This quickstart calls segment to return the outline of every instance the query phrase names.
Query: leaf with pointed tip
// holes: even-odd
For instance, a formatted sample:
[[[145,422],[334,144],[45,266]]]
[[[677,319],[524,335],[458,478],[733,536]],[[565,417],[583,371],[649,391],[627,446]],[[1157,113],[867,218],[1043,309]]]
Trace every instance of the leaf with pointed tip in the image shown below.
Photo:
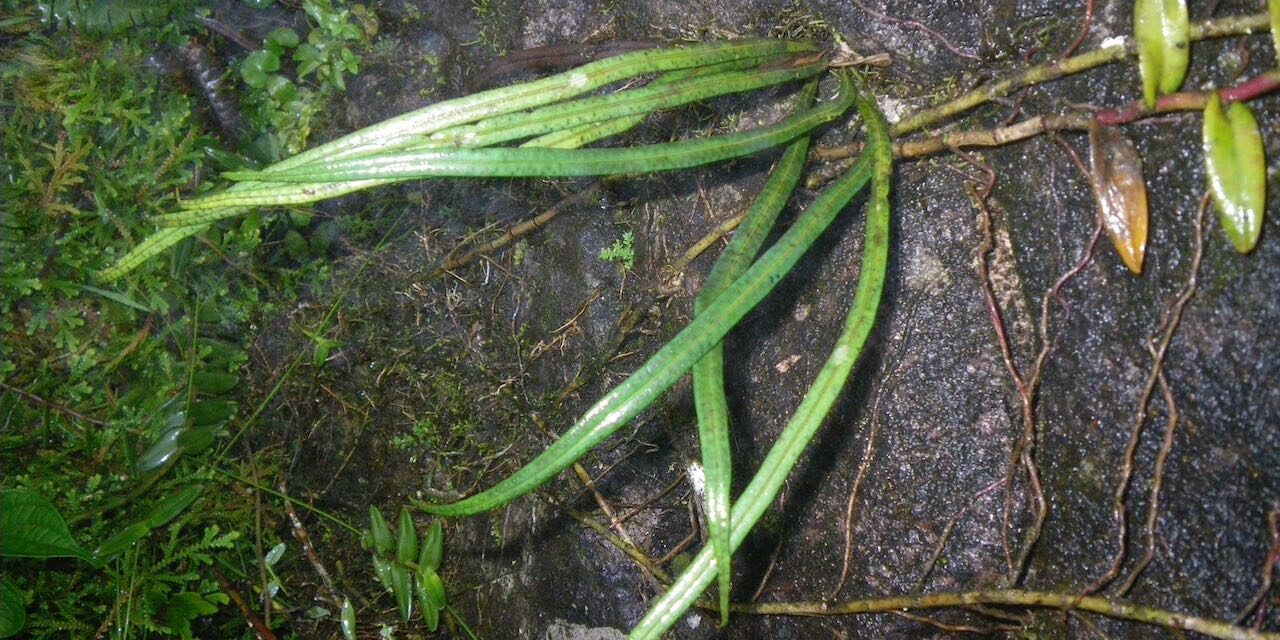
[[[442,524],[435,520],[429,528],[426,536],[423,541],[418,562],[419,567],[434,571],[438,570],[442,560],[443,542]]]
[[[1245,104],[1238,102],[1232,104],[1224,110],[1219,95],[1214,93],[1204,111],[1203,144],[1208,185],[1219,214],[1219,219],[1227,235],[1238,252],[1247,253],[1255,247],[1261,231],[1265,208],[1266,186],[1266,164],[1264,148],[1258,125],[1251,111]]]
[[[79,546],[71,535],[65,521],[53,503],[40,494],[25,490],[7,490],[0,492],[0,556],[41,558],[62,557],[73,557],[89,561],[89,555]]]
[[[1158,95],[1176,92],[1184,80],[1189,62],[1190,34],[1188,14],[1185,0],[1134,0],[1134,30],[1141,74],[1143,80],[1144,98],[1148,108],[1154,108]]]
[[[418,553],[418,545],[417,532],[411,515],[407,509],[402,509],[399,522],[399,531],[397,545],[397,558],[400,563],[406,564],[414,562]]]
[[[1090,180],[1104,228],[1125,265],[1135,274],[1141,273],[1147,239],[1149,210],[1146,186],[1143,177],[1143,164],[1135,146],[1118,128],[1100,125],[1096,120],[1090,123],[1089,134]]]
[[[375,506],[370,506],[370,531],[373,547],[375,554],[388,554],[392,551],[394,544],[393,537],[389,527],[379,509]]]

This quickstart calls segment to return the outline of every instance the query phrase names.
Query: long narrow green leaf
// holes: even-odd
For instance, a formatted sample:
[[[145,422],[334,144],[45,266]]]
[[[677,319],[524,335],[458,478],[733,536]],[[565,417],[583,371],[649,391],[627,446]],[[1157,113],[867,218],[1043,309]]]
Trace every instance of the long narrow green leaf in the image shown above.
[[[850,188],[864,185],[866,169],[870,166],[874,179],[867,215],[867,227],[859,286],[843,330],[834,349],[802,402],[733,509],[732,516],[731,543],[736,549],[772,503],[798,460],[837,399],[873,327],[884,285],[889,245],[889,185],[892,169],[892,155],[887,122],[872,102],[860,96],[857,104],[866,125],[871,163],[862,162],[831,186],[814,202],[806,216],[821,212],[834,215],[852,195]],[[704,548],[666,593],[656,602],[630,635],[631,640],[648,640],[657,638],[685,612],[716,576],[716,565],[712,549]]]
[[[604,396],[550,447],[528,464],[488,490],[455,503],[440,505],[416,504],[430,513],[448,516],[469,515],[494,509],[541,486],[641,412],[682,376],[752,308],[764,297],[799,260],[834,217],[834,211],[824,219],[807,215],[798,222],[741,277],[687,326],[625,381]],[[841,74],[841,94],[851,100],[854,93],[848,74]],[[869,171],[864,167],[859,173],[865,183]],[[855,193],[855,189],[844,194],[844,202]],[[842,182],[847,192],[850,180]]]
[[[1203,134],[1203,152],[1205,157],[1207,182],[1219,215],[1219,221],[1237,251],[1243,254],[1252,251],[1260,236],[1265,210],[1267,168],[1263,140],[1256,120],[1251,111],[1244,103],[1235,102],[1224,110],[1219,96],[1215,91],[1204,111]]]
[[[145,261],[161,253],[186,238],[206,230],[209,223],[177,227],[165,228],[149,236],[116,261],[112,266],[97,273],[95,278],[101,282],[111,282],[135,269]]]
[[[766,70],[757,69],[724,72],[687,79],[683,82],[653,84],[645,87],[549,105],[527,113],[518,113],[495,117],[473,124],[453,128],[432,134],[422,147],[485,147],[574,127],[680,106],[717,96],[754,91],[762,88],[815,76],[827,68],[826,60],[819,58],[806,64]]]
[[[704,477],[704,510],[707,528],[718,568],[722,626],[728,623],[731,574],[730,520],[732,461],[727,401],[723,371],[723,343],[717,343],[693,366],[692,373]],[[735,233],[731,242],[719,257],[695,302],[695,315],[699,314],[747,269],[762,247],[779,214],[797,185],[803,169],[809,145],[809,136],[801,136],[787,148],[772,174]],[[818,84],[814,81],[807,84],[799,99],[798,109],[808,108]]]
[[[314,161],[353,156],[363,152],[419,142],[429,134],[441,129],[565,100],[635,76],[714,64],[739,58],[769,59],[817,51],[812,42],[769,39],[745,39],[706,43],[678,48],[652,49],[627,53],[594,62],[539,80],[495,89],[437,103],[352,133],[294,156],[272,166],[273,170],[291,169]]]
[[[227,172],[224,177],[234,180],[316,183],[372,179],[417,179],[435,177],[572,177],[644,173],[693,167],[753,153],[782,144],[838,117],[851,106],[852,96],[842,92],[840,97],[801,114],[794,115],[774,124],[720,136],[618,149],[540,149],[518,148],[431,149],[387,153],[341,160],[316,162],[291,170],[267,173],[252,171]],[[241,202],[226,202],[222,206],[252,204]]]

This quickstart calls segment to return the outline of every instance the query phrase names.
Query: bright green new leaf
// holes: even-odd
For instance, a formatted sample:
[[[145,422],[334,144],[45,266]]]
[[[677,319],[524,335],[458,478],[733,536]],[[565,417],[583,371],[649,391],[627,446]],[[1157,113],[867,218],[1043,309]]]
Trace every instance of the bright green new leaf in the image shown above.
[[[54,505],[42,495],[26,490],[7,490],[0,493],[0,556],[40,558],[73,557],[89,561],[89,556],[76,542],[71,535],[65,521]]]
[[[0,580],[0,638],[8,638],[16,635],[25,627],[26,618],[24,598],[19,590],[6,580]]]
[[[1263,144],[1258,125],[1250,109],[1244,103],[1236,102],[1224,110],[1219,96],[1215,92],[1204,111],[1203,144],[1208,185],[1217,209],[1222,226],[1238,252],[1247,253],[1255,247],[1262,228],[1266,193],[1266,162]]]
[[[1141,74],[1143,80],[1144,98],[1148,108],[1154,108],[1158,95],[1176,92],[1181,86],[1186,74],[1189,62],[1190,38],[1188,14],[1185,0],[1134,0],[1134,30]]]

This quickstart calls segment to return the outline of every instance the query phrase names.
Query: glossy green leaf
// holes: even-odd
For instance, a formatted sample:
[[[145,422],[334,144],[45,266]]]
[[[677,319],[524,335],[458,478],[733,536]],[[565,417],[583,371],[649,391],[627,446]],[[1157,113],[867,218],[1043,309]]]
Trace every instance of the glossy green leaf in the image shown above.
[[[131,524],[104,542],[92,552],[93,562],[98,565],[104,564],[129,549],[149,535],[152,529],[146,521],[139,521]]]
[[[393,581],[391,571],[392,562],[378,555],[374,555],[372,561],[376,576],[381,583],[388,589],[392,589]]]
[[[0,556],[40,558],[73,557],[88,561],[89,556],[72,537],[65,521],[53,503],[43,496],[31,490],[0,490]]]
[[[435,631],[438,626],[440,612],[444,609],[447,603],[443,582],[435,571],[421,567],[415,586],[423,616],[429,631]]]
[[[1207,180],[1223,229],[1238,252],[1245,253],[1253,250],[1261,232],[1265,209],[1266,187],[1266,161],[1262,138],[1256,120],[1251,111],[1244,103],[1237,102],[1224,109],[1216,92],[1211,98],[1204,111],[1203,143]]]
[[[264,563],[267,567],[272,567],[276,565],[283,556],[287,548],[286,544],[280,541],[265,554]]]
[[[1122,260],[1133,273],[1141,273],[1147,241],[1149,217],[1147,191],[1143,175],[1143,164],[1135,146],[1118,128],[1101,125],[1095,120],[1090,123],[1089,142],[1090,180],[1102,220],[1103,226]]]
[[[415,591],[419,601],[419,605],[426,623],[428,630],[433,632],[437,629],[439,621],[439,615],[441,610],[432,599],[425,587],[421,576],[415,584]],[[433,571],[431,574],[435,575]]]
[[[349,598],[344,598],[340,614],[340,624],[344,640],[356,640],[356,617],[354,608]]]
[[[418,562],[419,567],[437,571],[442,561],[443,539],[442,524],[437,520],[432,523],[423,541]]]
[[[416,528],[411,515],[408,509],[402,509],[399,520],[399,528],[397,544],[397,558],[400,563],[406,564],[414,562],[418,554],[418,538]]]
[[[24,628],[26,620],[25,603],[22,593],[7,580],[0,579],[0,638],[7,638],[17,635]]]
[[[374,554],[390,554],[395,546],[394,539],[390,529],[379,509],[375,506],[370,506],[369,510],[370,516],[370,531],[372,538]]]
[[[199,485],[191,485],[167,497],[156,504],[146,518],[146,522],[150,527],[155,528],[165,525],[184,511],[200,496],[202,489]]]
[[[1158,95],[1176,92],[1185,78],[1189,62],[1190,44],[1189,19],[1185,0],[1134,0],[1134,30],[1145,99],[1148,108],[1154,108]]]
[[[389,570],[391,579],[391,590],[395,599],[403,621],[408,623],[413,611],[414,590],[412,576],[407,566],[392,562]]]

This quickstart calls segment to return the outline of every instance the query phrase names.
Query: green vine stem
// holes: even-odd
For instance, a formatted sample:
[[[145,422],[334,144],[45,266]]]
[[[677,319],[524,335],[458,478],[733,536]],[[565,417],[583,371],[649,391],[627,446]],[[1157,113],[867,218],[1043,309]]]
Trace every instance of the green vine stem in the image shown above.
[[[974,90],[954,99],[904,118],[892,127],[891,132],[894,138],[913,132],[919,131],[978,106],[1007,95],[1017,89],[1042,83],[1122,60],[1136,54],[1131,37],[1125,37],[1121,43],[1025,70],[1010,77]],[[1213,38],[1244,35],[1269,31],[1269,14],[1263,13],[1215,19],[1191,25],[1191,41],[1198,41]]]
[[[1082,596],[1077,594],[1018,590],[986,590],[982,591],[937,593],[925,595],[865,599],[840,602],[788,602],[733,606],[734,613],[778,615],[813,616],[849,615],[984,605],[999,605],[1052,608],[1068,611],[1078,610],[1115,618],[1193,632],[1228,640],[1280,640],[1280,633],[1266,632],[1233,625],[1222,621],[1188,615],[1096,596]]]

